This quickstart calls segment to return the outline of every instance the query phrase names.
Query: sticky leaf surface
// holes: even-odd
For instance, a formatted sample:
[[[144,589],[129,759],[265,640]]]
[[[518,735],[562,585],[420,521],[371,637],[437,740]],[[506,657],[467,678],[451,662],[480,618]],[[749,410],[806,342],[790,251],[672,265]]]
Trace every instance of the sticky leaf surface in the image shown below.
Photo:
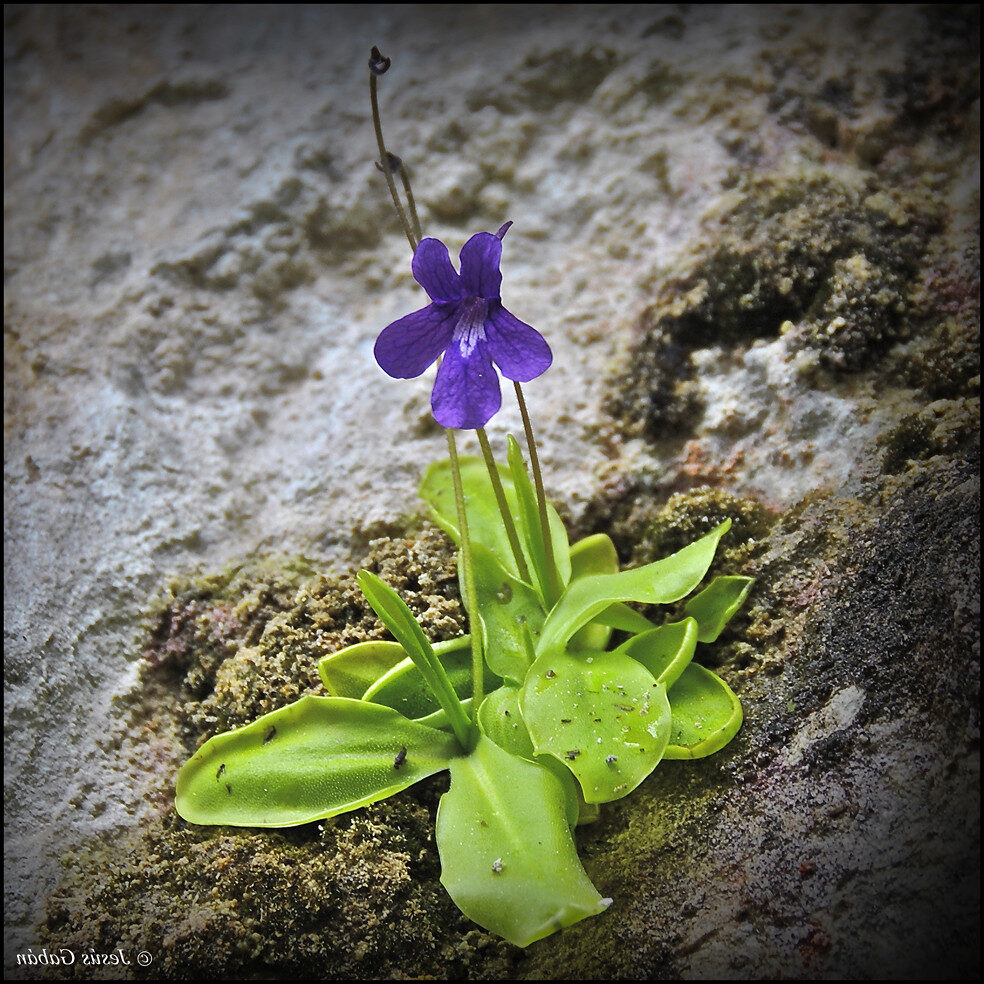
[[[469,755],[452,760],[451,789],[441,798],[436,823],[436,837],[442,865],[441,881],[461,911],[480,926],[522,947],[607,908],[581,866],[566,815],[565,796],[560,781],[542,766],[511,755],[483,736]]]
[[[704,757],[718,751],[730,742],[742,724],[742,707],[737,697],[720,677],[696,663],[690,663],[670,689],[669,694],[672,717],[670,743],[665,754],[666,759],[691,759]]]
[[[616,652],[589,654],[548,653],[538,658],[530,670],[520,698],[523,718],[538,754],[550,754],[565,764],[579,781],[584,799],[589,803],[609,802],[627,795],[652,772],[662,757],[670,736],[670,710],[665,690],[639,662]]]
[[[344,698],[307,696],[240,729],[215,736],[205,743],[181,769],[177,778],[176,809],[185,820],[198,824],[264,827],[286,827],[330,817],[385,798],[446,767],[462,748],[452,736],[413,722],[385,706]]]

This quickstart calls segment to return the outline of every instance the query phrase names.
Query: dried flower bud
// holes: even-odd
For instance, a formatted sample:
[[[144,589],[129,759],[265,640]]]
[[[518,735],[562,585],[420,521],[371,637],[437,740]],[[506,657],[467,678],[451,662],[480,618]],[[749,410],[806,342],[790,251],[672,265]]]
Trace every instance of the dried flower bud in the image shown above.
[[[368,63],[370,71],[373,75],[380,76],[384,74],[389,68],[391,64],[391,59],[383,56],[377,47],[373,46]]]
[[[390,152],[386,153],[386,166],[380,161],[375,161],[375,166],[381,173],[385,173],[387,169],[394,174],[398,173],[402,166],[402,159]]]

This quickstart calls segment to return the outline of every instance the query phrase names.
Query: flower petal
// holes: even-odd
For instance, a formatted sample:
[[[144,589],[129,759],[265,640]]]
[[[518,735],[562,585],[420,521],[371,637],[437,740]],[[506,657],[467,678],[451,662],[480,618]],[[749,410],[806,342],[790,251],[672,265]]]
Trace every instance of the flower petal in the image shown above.
[[[461,281],[466,295],[491,299],[500,297],[501,277],[499,266],[503,244],[495,235],[485,232],[474,234],[463,246],[460,253]]]
[[[467,356],[459,344],[450,344],[438,370],[431,401],[434,417],[442,426],[461,429],[476,429],[484,426],[501,407],[501,395],[498,377],[484,341],[471,346]]]
[[[518,382],[527,382],[541,375],[552,363],[552,354],[549,346],[540,333],[514,316],[499,303],[491,305],[486,318],[486,343],[492,357],[505,377]]]
[[[435,361],[449,344],[458,318],[457,305],[433,303],[392,323],[382,330],[375,343],[374,354],[377,362],[388,375],[397,378],[412,378],[420,375]]]
[[[458,274],[451,263],[447,247],[440,241],[434,238],[425,238],[420,241],[414,253],[412,264],[413,277],[427,292],[433,301],[454,301],[464,296],[464,291]]]

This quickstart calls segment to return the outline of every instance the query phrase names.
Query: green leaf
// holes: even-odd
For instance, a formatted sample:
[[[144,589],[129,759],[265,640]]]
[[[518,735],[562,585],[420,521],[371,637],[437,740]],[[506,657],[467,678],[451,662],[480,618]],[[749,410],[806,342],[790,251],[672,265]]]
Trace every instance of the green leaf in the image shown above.
[[[572,582],[546,620],[537,649],[538,654],[563,650],[573,634],[614,603],[632,601],[650,604],[669,604],[686,596],[700,583],[710,566],[719,540],[732,524],[729,518],[702,538],[667,558],[640,568],[612,574],[585,577]]]
[[[705,757],[723,748],[735,736],[742,722],[742,707],[737,697],[720,677],[696,663],[690,663],[669,691],[672,718],[670,742],[665,754],[666,759],[692,759]]]
[[[479,710],[478,721],[481,732],[500,747],[511,754],[533,762],[535,755],[534,748],[519,707],[519,688],[506,685],[490,692],[485,698]]]
[[[261,827],[288,827],[330,817],[383,799],[448,766],[461,749],[452,736],[415,723],[387,707],[345,698],[306,696],[294,703],[265,715],[246,727],[215,736],[205,743],[178,773],[175,805],[180,816],[195,824]]]
[[[362,696],[363,700],[388,705],[409,718],[422,719],[440,710],[440,705],[427,684],[418,666],[407,657],[371,684]],[[456,694],[463,700],[469,696],[472,682],[471,667],[470,636],[465,635],[449,642],[433,644],[434,654],[440,661]],[[497,687],[502,682],[498,677],[490,676],[489,684]]]
[[[582,868],[565,813],[565,795],[560,781],[544,767],[509,754],[483,735],[469,755],[452,760],[450,789],[441,799],[436,820],[436,838],[442,865],[441,881],[460,910],[477,924],[519,946],[524,946],[606,909],[611,900],[601,898]]]
[[[319,661],[318,668],[322,683],[330,695],[358,699],[381,677],[408,658],[406,652],[398,642],[386,640],[357,643],[324,657]]]
[[[446,714],[456,735],[463,746],[468,748],[474,736],[474,729],[465,713],[442,665],[435,655],[432,647],[412,613],[396,592],[375,575],[365,569],[357,574],[356,580],[370,605],[383,623],[400,643],[410,659],[416,664],[429,688]]]
[[[615,572],[619,567],[617,552],[613,542],[607,534],[600,533],[587,536],[571,545],[570,554],[572,569],[572,579],[589,574]]]
[[[619,569],[618,556],[611,538],[605,534],[595,534],[579,541],[570,547],[571,571],[571,581],[590,575],[616,573]],[[608,646],[612,628],[596,619],[581,629],[573,636],[568,645],[568,650],[603,650]]]
[[[554,758],[548,755],[537,757],[528,731],[523,720],[519,704],[519,687],[503,686],[487,695],[479,710],[478,722],[481,732],[505,751],[529,761],[536,761],[550,770],[563,783],[567,800],[567,818],[570,825],[575,827],[580,817],[583,800],[579,795],[578,786],[569,770]]]
[[[698,622],[689,617],[679,622],[666,623],[658,628],[635,636],[619,647],[616,651],[631,657],[644,665],[657,681],[670,688],[693,658],[698,638]]]
[[[699,642],[712,642],[716,640],[727,623],[740,608],[753,584],[754,578],[739,576],[718,576],[712,580],[706,588],[685,604],[685,613],[696,619],[700,625]]]
[[[484,649],[486,662],[491,670],[500,677],[521,684],[532,659],[527,652],[530,641],[538,639],[544,616],[538,596],[531,586],[507,573],[489,549],[478,543],[472,543],[472,557],[478,614],[484,629]]]
[[[417,666],[407,658],[374,682],[362,696],[364,700],[392,707],[408,718],[420,718],[431,714],[440,709],[440,704]],[[449,654],[441,661],[452,687],[459,698],[467,696],[471,680],[470,671],[471,661],[470,652],[459,650]]]
[[[624,603],[614,603],[593,618],[591,622],[632,633],[639,633],[651,630],[657,627],[653,622]]]
[[[437,729],[446,731],[451,730],[451,726],[450,721],[442,708],[432,713],[415,719],[416,723]],[[473,700],[470,697],[461,701],[461,705],[467,716],[470,715],[470,708]]]
[[[507,572],[515,578],[519,575],[484,460],[480,457],[462,456],[459,460],[469,533],[472,543],[480,543],[489,549]],[[434,520],[456,543],[460,541],[450,462],[446,460],[429,465],[420,488],[420,494],[430,508]],[[548,516],[557,569],[563,584],[570,579],[570,559],[566,530],[555,509],[548,504]],[[521,527],[520,511],[515,490],[508,470],[500,466],[499,472],[508,505],[517,527]],[[524,543],[524,552],[529,563],[529,547]]]
[[[659,684],[641,663],[619,652],[589,654],[545,653],[531,667],[520,696],[521,711],[537,754],[550,754],[566,765],[579,781],[586,803],[608,802],[627,795],[652,772],[662,757],[670,735],[670,712],[665,685]]]

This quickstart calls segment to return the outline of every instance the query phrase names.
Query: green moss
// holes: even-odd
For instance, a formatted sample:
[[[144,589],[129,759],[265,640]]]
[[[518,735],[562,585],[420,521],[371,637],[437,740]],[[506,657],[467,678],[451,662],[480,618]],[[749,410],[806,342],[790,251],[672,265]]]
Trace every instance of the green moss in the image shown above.
[[[903,418],[896,427],[881,438],[878,443],[884,453],[882,468],[886,473],[897,474],[912,462],[924,460],[935,455],[960,453],[975,455],[979,454],[980,438],[980,398],[965,399],[936,401]]]
[[[152,978],[238,979],[257,973],[284,979],[390,978],[467,965],[474,948],[474,934],[446,942],[447,926],[465,922],[438,882],[439,864],[433,842],[433,814],[447,777],[438,776],[393,799],[325,823],[276,832],[193,827],[176,818],[172,806],[173,772],[182,757],[211,735],[248,722],[308,692],[323,692],[316,669],[320,657],[356,641],[383,637],[384,631],[357,588],[353,574],[319,575],[307,562],[261,561],[171,587],[154,614],[139,687],[129,701],[133,735],[174,734],[184,744],[149,795],[157,812],[124,839],[91,844],[67,861],[67,876],[51,901],[41,935],[49,944],[99,952],[148,950],[156,959],[149,971],[133,973]],[[433,640],[448,638],[463,632],[454,555],[445,535],[428,528],[416,534],[373,541],[361,565],[382,576],[405,598]],[[497,944],[480,933],[488,957]],[[69,972],[86,976],[81,965]]]
[[[148,666],[144,682],[171,702],[188,751],[213,734],[238,727],[312,692],[322,692],[317,666],[321,657],[353,643],[384,636],[384,630],[362,596],[352,573],[327,576],[316,574],[307,563],[276,566],[268,562],[176,587],[158,615],[146,656]],[[435,530],[425,530],[415,536],[376,540],[361,565],[382,576],[402,595],[434,641],[459,636],[465,629],[459,601],[455,560],[445,537]]]
[[[474,938],[461,933],[449,941],[447,929],[463,920],[438,882],[439,867],[432,839],[434,797],[441,785],[436,779],[429,788],[324,823],[278,832],[193,827],[169,813],[126,839],[95,846],[73,859],[57,897],[52,901],[43,930],[48,939],[83,954],[90,946],[97,952],[149,952],[156,958],[148,970],[133,969],[136,979],[390,979],[456,971],[462,977],[475,952]],[[68,973],[77,978],[92,979],[91,969],[75,966]]]
[[[955,399],[980,394],[980,245],[975,236],[953,236],[956,242],[950,243],[943,237],[934,243],[913,298],[920,328],[907,342],[899,347],[889,366],[890,378],[899,385],[920,390],[931,399]]]
[[[702,487],[673,495],[660,507],[635,505],[631,522],[621,537],[623,543],[633,543],[631,564],[638,566],[663,558],[693,542],[726,519],[732,520],[732,526],[722,543],[710,574],[740,574],[743,564],[761,548],[761,542],[778,517],[755,499],[738,496],[723,490]]]
[[[870,177],[838,177],[821,169],[805,168],[792,174],[749,175],[706,216],[704,231],[640,319],[640,342],[626,371],[614,382],[608,408],[655,438],[681,432],[697,411],[690,354],[697,348],[743,346],[755,339],[788,334],[790,346],[815,353],[821,365],[836,372],[857,372],[874,364],[890,344],[912,330],[913,308],[911,296],[931,233],[938,229],[940,205],[931,193],[917,189],[889,192]]]

